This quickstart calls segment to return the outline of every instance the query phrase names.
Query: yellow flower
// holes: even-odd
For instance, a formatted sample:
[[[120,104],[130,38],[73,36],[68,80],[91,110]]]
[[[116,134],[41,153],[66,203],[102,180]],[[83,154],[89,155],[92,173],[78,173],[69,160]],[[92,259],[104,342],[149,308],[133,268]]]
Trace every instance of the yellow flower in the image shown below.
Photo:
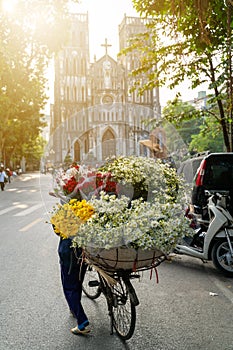
[[[55,233],[60,235],[63,239],[73,237],[77,235],[78,231],[80,225],[86,221],[93,215],[94,211],[94,207],[85,200],[79,201],[76,199],[71,199],[69,202],[62,205],[58,204],[55,212],[50,219],[50,221],[53,225]]]

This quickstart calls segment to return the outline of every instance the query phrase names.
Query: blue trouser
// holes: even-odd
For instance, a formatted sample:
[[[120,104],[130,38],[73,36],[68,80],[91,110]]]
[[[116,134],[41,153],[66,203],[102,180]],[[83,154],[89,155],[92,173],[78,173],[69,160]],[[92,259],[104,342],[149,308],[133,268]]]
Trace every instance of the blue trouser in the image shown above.
[[[73,248],[70,248],[71,244],[71,239],[61,239],[59,244],[58,251],[60,259],[61,273],[61,278],[64,294],[70,309],[75,316],[79,326],[88,319],[81,304],[82,288],[82,284],[86,270],[86,264],[81,264],[79,260],[75,256]],[[76,253],[81,254],[80,250]]]

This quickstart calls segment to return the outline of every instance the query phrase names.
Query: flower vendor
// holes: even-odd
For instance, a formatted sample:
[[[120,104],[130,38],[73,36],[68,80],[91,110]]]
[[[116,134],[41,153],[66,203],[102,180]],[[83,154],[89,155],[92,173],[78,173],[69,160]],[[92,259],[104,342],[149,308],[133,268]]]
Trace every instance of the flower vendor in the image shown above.
[[[82,262],[82,248],[72,248],[72,237],[77,234],[77,232],[79,225],[92,215],[92,207],[87,206],[85,200],[81,201],[81,197],[78,190],[74,192],[75,183],[70,189],[70,193],[72,193],[75,198],[71,198],[68,196],[64,196],[61,200],[61,204],[58,204],[52,216],[50,221],[56,234],[60,236],[60,239],[58,247],[58,252],[60,265],[61,279],[64,295],[68,304],[71,314],[77,319],[77,326],[71,329],[72,334],[86,334],[90,332],[88,319],[81,302],[82,290],[82,284],[85,274],[87,265]],[[67,182],[64,186],[64,193],[67,189]],[[54,193],[50,193],[50,195],[57,195]]]
[[[82,283],[85,275],[86,269],[86,264],[81,264],[80,261],[81,261],[82,249],[80,248],[75,251],[72,247],[71,249],[72,241],[70,238],[64,239],[60,238],[60,240],[58,248],[58,252],[60,260],[61,279],[64,293],[67,302],[71,313],[77,320],[77,326],[71,329],[72,334],[85,334],[90,332],[88,327],[89,323],[87,316],[84,310],[81,302],[82,290]]]
[[[89,332],[87,326],[89,322],[81,304],[82,283],[85,273],[85,264],[80,264],[81,246],[90,260],[105,251],[110,251],[120,247],[136,252],[141,250],[153,253],[159,251],[166,255],[171,252],[180,238],[189,232],[189,222],[183,214],[183,208],[185,201],[185,191],[181,180],[174,169],[163,163],[150,158],[130,156],[126,157],[120,156],[108,160],[96,170],[83,166],[73,168],[69,173],[69,177],[63,178],[59,182],[58,197],[63,198],[63,204],[58,205],[50,220],[54,227],[55,232],[60,236],[59,251],[62,281],[65,296],[71,311],[75,315],[78,325],[70,331],[75,334],[85,334]],[[73,249],[71,245],[77,249],[76,256]],[[134,258],[132,267],[136,266]],[[80,273],[81,279],[76,278]]]

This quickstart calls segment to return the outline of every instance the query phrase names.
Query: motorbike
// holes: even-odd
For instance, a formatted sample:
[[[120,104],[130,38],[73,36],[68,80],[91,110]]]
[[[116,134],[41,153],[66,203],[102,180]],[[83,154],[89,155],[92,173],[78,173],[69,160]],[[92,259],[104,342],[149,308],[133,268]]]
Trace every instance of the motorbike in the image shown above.
[[[212,261],[214,265],[220,272],[229,277],[233,277],[233,218],[229,211],[229,203],[230,201],[229,192],[225,191],[224,193],[206,191],[205,193],[208,197],[207,206],[208,220],[203,220],[203,217],[199,214],[193,212],[193,217],[192,226],[195,226],[195,234],[191,237],[184,237],[182,244],[177,244],[174,253],[178,254],[182,254],[201,259],[203,261]]]

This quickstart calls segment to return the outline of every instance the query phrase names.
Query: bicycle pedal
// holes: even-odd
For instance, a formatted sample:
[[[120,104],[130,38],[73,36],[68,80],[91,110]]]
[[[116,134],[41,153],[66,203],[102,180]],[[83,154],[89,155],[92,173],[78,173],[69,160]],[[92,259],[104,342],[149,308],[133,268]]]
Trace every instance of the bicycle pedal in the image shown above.
[[[96,280],[92,280],[94,281],[89,281],[88,285],[90,286],[88,287],[98,287],[100,284],[100,282]]]

